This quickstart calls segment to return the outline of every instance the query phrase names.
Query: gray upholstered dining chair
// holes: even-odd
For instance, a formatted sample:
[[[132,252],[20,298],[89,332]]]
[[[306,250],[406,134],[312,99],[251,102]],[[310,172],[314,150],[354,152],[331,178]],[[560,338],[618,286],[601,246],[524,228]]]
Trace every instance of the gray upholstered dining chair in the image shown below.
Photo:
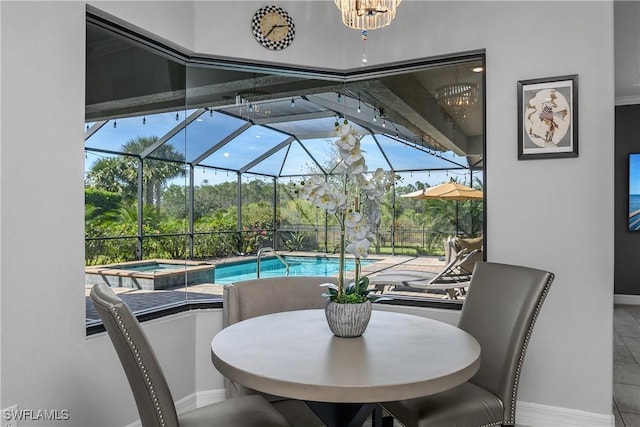
[[[198,426],[251,427],[290,427],[289,422],[265,400],[259,396],[249,396],[227,400],[198,408],[183,414],[177,414],[171,393],[155,354],[147,338],[138,321],[128,307],[113,291],[106,283],[93,285],[90,295],[97,312],[102,320],[126,374],[138,409],[142,426],[147,427],[194,427]]]
[[[385,408],[406,427],[460,427],[514,425],[518,384],[526,349],[536,320],[554,277],[552,273],[527,267],[485,262],[477,262],[475,267],[462,310],[458,326],[474,337],[481,344],[481,362],[479,370],[469,381],[453,389],[429,396],[407,400],[381,403]]]
[[[336,283],[336,278],[320,276],[280,276],[282,277],[262,278],[237,282],[224,287],[223,294],[223,327],[229,326],[240,321],[263,315],[286,311],[324,308],[326,304],[326,298],[322,296],[324,289],[319,286],[323,283]],[[308,427],[323,426],[324,424],[303,401],[260,393],[295,426]],[[225,387],[228,398],[259,393],[225,378]]]
[[[314,276],[281,276],[277,277],[263,278],[236,282],[224,287],[223,294],[223,327],[254,317],[280,312],[308,309],[320,309],[325,307],[327,299],[321,295],[326,291],[319,286],[324,283],[337,283],[336,277]]]

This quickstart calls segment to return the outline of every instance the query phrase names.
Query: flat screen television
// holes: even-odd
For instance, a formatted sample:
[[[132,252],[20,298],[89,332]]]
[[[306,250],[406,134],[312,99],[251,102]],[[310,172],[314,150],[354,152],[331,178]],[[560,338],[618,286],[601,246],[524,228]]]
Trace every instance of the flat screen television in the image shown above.
[[[631,231],[640,231],[640,153],[631,153],[629,156],[629,206],[628,229]]]

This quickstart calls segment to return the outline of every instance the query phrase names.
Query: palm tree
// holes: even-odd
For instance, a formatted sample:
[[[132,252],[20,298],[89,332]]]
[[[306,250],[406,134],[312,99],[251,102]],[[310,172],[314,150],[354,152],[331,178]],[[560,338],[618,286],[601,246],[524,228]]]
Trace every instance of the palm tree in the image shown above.
[[[119,157],[102,158],[93,164],[87,176],[87,182],[90,186],[122,194],[124,199],[129,201],[137,199],[138,165],[138,155],[157,142],[158,136],[138,137],[128,140],[122,147],[122,152],[130,155]],[[185,174],[184,163],[184,156],[175,150],[173,146],[164,144],[153,151],[153,158],[143,159],[143,200],[145,204],[154,206],[159,210],[163,188],[169,180]]]
[[[120,194],[126,200],[135,200],[137,192],[137,171],[135,159],[129,156],[120,158],[114,157],[101,158],[92,165],[90,170],[87,175],[86,184],[90,187]]]

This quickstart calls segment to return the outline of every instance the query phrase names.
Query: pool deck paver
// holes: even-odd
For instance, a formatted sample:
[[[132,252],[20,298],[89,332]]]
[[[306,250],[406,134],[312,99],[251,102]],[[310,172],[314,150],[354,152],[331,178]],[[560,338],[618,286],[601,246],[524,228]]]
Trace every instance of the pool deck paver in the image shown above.
[[[114,292],[119,295],[134,313],[138,313],[161,307],[167,307],[189,301],[218,300],[222,297],[224,285],[212,283],[201,284],[167,290],[144,290],[128,288],[113,288]],[[376,255],[372,254],[368,258],[379,260],[375,263],[363,266],[361,271],[365,275],[371,275],[381,271],[408,270],[427,272],[439,272],[445,264],[441,257],[434,256]],[[91,285],[85,285],[86,309],[87,325],[100,321],[89,297]],[[443,298],[442,294],[428,294],[415,289],[397,288],[384,292],[393,295],[401,295],[424,296],[436,298]],[[255,256],[241,256],[208,260],[208,262],[218,265],[228,263],[255,259]],[[338,257],[338,254],[326,254],[303,252],[290,252],[278,251],[278,255],[295,256],[319,256]],[[347,277],[352,277],[352,272],[347,272]]]

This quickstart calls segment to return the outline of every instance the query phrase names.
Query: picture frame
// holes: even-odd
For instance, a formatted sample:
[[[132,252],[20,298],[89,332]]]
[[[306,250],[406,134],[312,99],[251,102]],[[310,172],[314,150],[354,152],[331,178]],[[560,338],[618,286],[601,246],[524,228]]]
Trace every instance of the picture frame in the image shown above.
[[[578,157],[578,75],[569,75],[564,76],[518,81],[518,160]]]

